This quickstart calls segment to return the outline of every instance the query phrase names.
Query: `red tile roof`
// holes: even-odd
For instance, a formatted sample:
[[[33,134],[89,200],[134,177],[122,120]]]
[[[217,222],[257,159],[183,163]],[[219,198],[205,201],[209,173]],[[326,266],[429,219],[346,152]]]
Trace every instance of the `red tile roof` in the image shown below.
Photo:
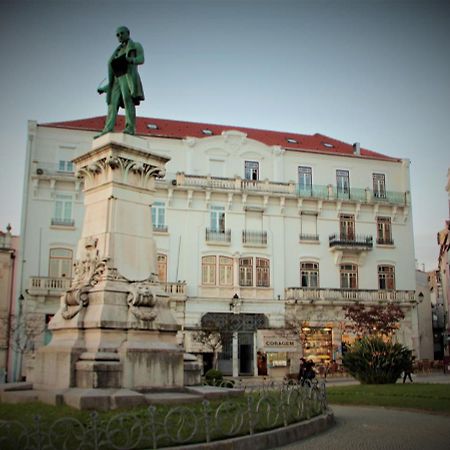
[[[399,159],[387,156],[367,149],[361,148],[359,156],[354,154],[352,145],[330,137],[317,133],[313,135],[300,134],[223,125],[199,123],[153,118],[136,117],[136,135],[180,139],[191,137],[202,138],[213,135],[218,135],[227,130],[236,130],[247,134],[247,137],[271,146],[280,146],[289,151],[306,151],[345,156],[361,157],[393,161],[399,161]],[[91,118],[70,121],[40,124],[38,126],[57,128],[91,131],[102,131],[105,120],[105,115]],[[124,130],[124,116],[118,116],[116,123],[116,130]]]

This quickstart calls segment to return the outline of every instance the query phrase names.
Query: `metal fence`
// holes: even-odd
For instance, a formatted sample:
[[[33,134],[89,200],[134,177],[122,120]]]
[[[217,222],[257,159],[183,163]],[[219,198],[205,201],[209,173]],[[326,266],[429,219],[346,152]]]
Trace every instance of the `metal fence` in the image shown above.
[[[44,418],[36,416],[33,423],[22,423],[18,421],[0,420],[0,446],[1,450],[12,449],[37,449],[41,450],[62,449],[137,449],[150,448],[155,449],[171,446],[208,442],[239,436],[251,435],[265,430],[287,426],[326,412],[328,408],[324,384],[310,384],[302,386],[295,383],[278,386],[265,386],[254,389],[247,388],[245,394],[229,397],[225,400],[212,402],[204,400],[198,405],[170,407],[166,406],[150,406],[146,409],[135,410],[115,414],[107,413],[100,415],[94,411],[86,421],[73,417],[65,417],[49,422]]]

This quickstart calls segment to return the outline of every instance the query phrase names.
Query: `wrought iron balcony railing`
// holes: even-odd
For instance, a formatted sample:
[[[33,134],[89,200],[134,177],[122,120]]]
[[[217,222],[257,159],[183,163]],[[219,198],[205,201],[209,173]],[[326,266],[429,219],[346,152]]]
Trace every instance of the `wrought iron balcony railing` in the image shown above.
[[[72,227],[76,224],[75,223],[74,219],[58,218],[52,218],[51,221],[51,225],[54,226],[63,226]]]
[[[206,229],[205,238],[207,242],[211,242],[230,243],[231,241],[231,229],[225,230],[218,230],[207,228]]]
[[[243,230],[242,233],[242,243],[245,245],[251,245],[266,246],[267,244],[267,232],[265,231],[259,231]]]
[[[373,246],[373,237],[369,235],[339,235],[335,233],[329,236],[329,244],[330,248],[336,247],[359,248],[364,247],[362,248],[371,249]]]
[[[168,227],[167,225],[157,224],[153,224],[153,231],[157,232],[161,232],[166,233],[168,232]]]
[[[300,240],[305,241],[318,242],[319,240],[319,235],[315,234],[310,234],[300,233],[299,238]]]
[[[393,245],[394,243],[393,239],[391,238],[377,238],[376,242],[377,242],[378,245]]]
[[[332,301],[349,301],[347,300],[366,302],[393,301],[408,302],[415,302],[415,291],[403,290],[373,290],[351,289],[310,288],[296,287],[290,287],[285,290],[285,296],[286,300],[298,300],[313,301],[317,300]]]

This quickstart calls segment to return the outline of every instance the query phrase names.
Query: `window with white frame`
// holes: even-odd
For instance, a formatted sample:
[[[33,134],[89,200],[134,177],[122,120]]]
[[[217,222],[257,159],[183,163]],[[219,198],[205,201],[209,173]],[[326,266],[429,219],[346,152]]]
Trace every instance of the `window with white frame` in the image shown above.
[[[210,213],[210,228],[212,232],[219,233],[225,233],[225,211],[224,207],[220,206],[211,206]]]
[[[64,194],[58,193],[55,197],[54,215],[52,219],[52,225],[64,225],[73,226],[74,224],[73,215],[73,198],[71,194]]]
[[[58,167],[58,171],[61,172],[74,172],[74,166],[72,162],[72,161],[63,160],[59,160]]]
[[[309,241],[318,241],[319,239],[317,228],[317,213],[315,212],[302,211],[300,217],[300,240]]]
[[[161,201],[155,201],[152,206],[152,221],[153,229],[156,231],[167,231],[167,227],[165,223],[165,203]]]
[[[206,286],[209,285],[217,285],[217,281],[219,286],[233,286],[233,258],[220,255],[202,256],[202,284]]]
[[[348,170],[336,170],[336,174],[337,192],[338,197],[348,197],[350,193],[350,189],[349,172]]]
[[[395,267],[390,265],[378,265],[378,284],[380,290],[395,290]]]
[[[49,278],[72,278],[72,268],[73,254],[72,250],[63,248],[52,248],[49,252]]]
[[[372,174],[373,178],[373,189],[374,197],[379,198],[386,198],[385,179],[385,175],[383,174],[378,173],[374,173]]]
[[[300,267],[301,287],[311,288],[315,288],[319,287],[319,264],[315,262],[301,262]]]
[[[255,161],[245,161],[245,179],[247,180],[258,181],[259,179],[259,163]]]
[[[312,169],[311,167],[303,166],[299,166],[298,168],[298,172],[299,190],[302,192],[311,192],[312,188]]]
[[[358,270],[356,265],[352,264],[340,264],[340,285],[341,289],[358,289]]]

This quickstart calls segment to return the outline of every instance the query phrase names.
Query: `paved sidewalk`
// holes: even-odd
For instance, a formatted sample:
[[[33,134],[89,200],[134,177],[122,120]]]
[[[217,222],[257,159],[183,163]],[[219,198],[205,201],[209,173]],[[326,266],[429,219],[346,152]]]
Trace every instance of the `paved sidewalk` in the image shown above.
[[[282,447],[277,450],[418,450],[450,450],[450,417],[390,409],[378,407],[355,407],[332,405],[336,421],[336,425],[328,431],[319,435]]]

